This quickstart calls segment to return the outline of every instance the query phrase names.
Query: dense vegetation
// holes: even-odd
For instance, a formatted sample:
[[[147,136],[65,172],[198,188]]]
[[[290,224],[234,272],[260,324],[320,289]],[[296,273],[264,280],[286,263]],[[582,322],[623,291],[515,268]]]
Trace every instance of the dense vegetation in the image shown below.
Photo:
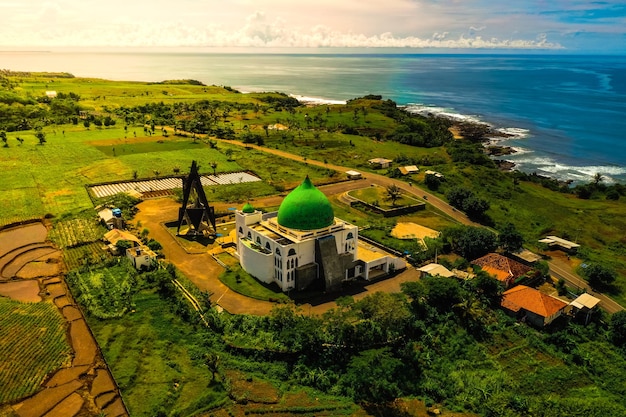
[[[326,415],[348,414],[380,403],[386,408],[393,397],[416,397],[448,409],[497,416],[624,415],[626,318],[618,313],[611,318],[595,316],[590,326],[564,322],[545,333],[515,323],[496,309],[501,289],[485,276],[464,285],[452,280],[429,279],[405,285],[401,294],[375,294],[362,300],[342,299],[337,308],[320,317],[311,317],[291,305],[278,306],[269,317],[222,315],[206,304],[206,296],[200,294],[209,328],[205,328],[187,300],[172,285],[171,278],[184,279],[169,268],[138,275],[126,265],[107,260],[86,222],[75,219],[94,207],[84,184],[182,174],[194,158],[210,173],[253,169],[265,182],[210,188],[209,199],[234,204],[254,197],[279,193],[298,184],[306,173],[318,184],[338,180],[332,164],[371,171],[368,158],[383,157],[443,173],[442,177],[420,174],[406,181],[422,184],[476,220],[494,227],[501,236],[483,228],[450,227],[453,222],[430,210],[416,215],[446,229],[440,239],[428,241],[429,250],[389,237],[392,221],[338,207],[337,214],[368,228],[363,234],[426,262],[437,253],[454,251],[459,265],[493,248],[526,246],[542,250],[536,239],[552,233],[581,242],[580,258],[592,267],[583,274],[624,303],[626,290],[625,186],[605,183],[601,175],[575,187],[532,174],[499,171],[479,143],[486,132],[481,126],[459,126],[465,140],[453,140],[448,120],[409,114],[391,101],[375,95],[354,99],[343,105],[305,107],[281,93],[240,94],[231,89],[190,82],[126,83],[79,79],[66,74],[4,73],[0,74],[0,139],[4,142],[0,168],[6,174],[0,187],[1,225],[29,217],[57,217],[53,238],[63,246],[73,292],[87,310],[88,319],[133,415],[185,415],[222,406],[232,408],[249,400],[291,413]],[[230,144],[235,139],[323,162],[322,168]],[[298,404],[289,403],[288,396],[302,394]],[[266,398],[252,387],[263,387]],[[44,95],[54,89],[56,98]],[[384,174],[398,176],[393,168]]]
[[[465,284],[437,277],[404,284],[402,294],[375,293],[356,302],[349,296],[338,300],[338,307],[320,316],[310,316],[292,304],[278,305],[268,317],[220,314],[213,309],[204,310],[208,328],[203,325],[198,315],[170,283],[177,271],[170,267],[141,275],[134,282],[132,300],[135,311],[115,319],[97,320],[87,305],[90,323],[134,415],[185,415],[193,410],[221,407],[231,408],[247,402],[242,397],[231,403],[227,398],[244,374],[267,392],[277,390],[286,394],[300,390],[325,399],[322,408],[337,402],[346,407],[345,397],[367,408],[374,404],[385,404],[393,411],[392,399],[404,396],[417,396],[429,404],[439,404],[450,410],[492,416],[618,416],[626,412],[624,367],[626,358],[610,341],[623,343],[626,326],[620,316],[607,327],[601,314],[596,314],[588,326],[563,320],[546,333],[516,324],[514,320],[494,309],[502,290],[496,281],[484,274]],[[255,404],[259,394],[247,394]],[[122,270],[113,268],[112,273],[124,275]],[[281,403],[278,398],[269,404]]]

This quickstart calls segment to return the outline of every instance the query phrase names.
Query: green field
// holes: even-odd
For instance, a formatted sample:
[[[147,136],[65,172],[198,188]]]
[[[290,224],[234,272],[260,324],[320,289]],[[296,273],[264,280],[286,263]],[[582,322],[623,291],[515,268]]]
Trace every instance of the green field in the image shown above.
[[[23,303],[0,297],[0,315],[2,322],[0,329],[0,404],[11,402],[31,395],[40,389],[41,385],[50,372],[54,371],[71,361],[71,350],[66,335],[66,323],[55,305],[50,302],[28,303]]]

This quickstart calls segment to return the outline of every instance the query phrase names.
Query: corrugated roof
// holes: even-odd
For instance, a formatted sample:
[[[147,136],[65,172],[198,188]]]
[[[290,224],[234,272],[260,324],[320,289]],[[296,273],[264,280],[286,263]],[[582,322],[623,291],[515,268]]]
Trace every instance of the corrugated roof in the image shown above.
[[[118,241],[123,240],[134,242],[141,244],[141,240],[134,235],[128,232],[123,231],[118,229],[114,229],[104,234],[104,238],[112,244],[115,245]]]
[[[543,317],[548,317],[552,316],[567,306],[568,304],[560,300],[543,293],[533,288],[522,285],[520,285],[504,292],[501,304],[502,307],[512,311],[517,312],[521,309],[531,312]]]
[[[580,309],[584,307],[591,309],[595,307],[600,301],[598,298],[594,297],[587,293],[583,293],[569,304],[573,306]]]

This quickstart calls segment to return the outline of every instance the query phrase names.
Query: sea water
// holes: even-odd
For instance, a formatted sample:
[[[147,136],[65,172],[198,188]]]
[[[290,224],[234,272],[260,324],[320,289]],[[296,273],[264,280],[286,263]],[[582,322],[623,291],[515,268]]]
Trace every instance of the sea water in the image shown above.
[[[442,113],[454,118],[484,121],[511,135],[502,145],[513,146],[518,152],[507,157],[521,170],[576,181],[589,181],[595,173],[602,173],[608,181],[626,182],[626,56],[603,56],[475,54],[339,54],[327,50],[318,53],[231,53],[166,51],[100,52],[78,51],[0,51],[0,68],[27,71],[65,71],[81,77],[95,77],[116,80],[153,81],[190,78],[212,85],[226,85],[244,91],[281,91],[312,102],[339,102],[369,94],[379,94],[417,112]]]

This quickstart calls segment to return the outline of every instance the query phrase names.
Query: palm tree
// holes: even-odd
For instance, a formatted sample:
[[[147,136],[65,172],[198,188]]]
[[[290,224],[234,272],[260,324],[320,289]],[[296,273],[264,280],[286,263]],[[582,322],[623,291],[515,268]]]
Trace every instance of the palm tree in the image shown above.
[[[211,162],[210,165],[213,170],[214,176],[216,175],[216,167],[218,166],[217,162]]]
[[[593,179],[593,183],[595,186],[599,186],[597,185],[604,180],[604,176],[600,173],[599,172],[595,174],[594,173]]]
[[[394,184],[390,185],[386,188],[388,199],[392,200],[392,205],[395,206],[397,200],[401,198],[402,196],[401,189],[397,186]]]

